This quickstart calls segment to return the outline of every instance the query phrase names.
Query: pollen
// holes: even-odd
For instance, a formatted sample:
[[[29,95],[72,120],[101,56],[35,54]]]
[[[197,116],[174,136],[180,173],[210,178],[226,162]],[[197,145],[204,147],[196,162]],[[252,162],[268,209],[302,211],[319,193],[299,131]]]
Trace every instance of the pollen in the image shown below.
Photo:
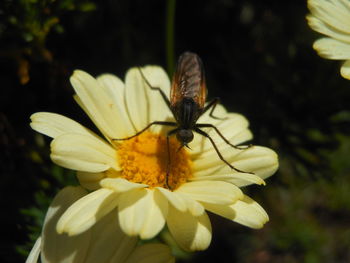
[[[162,187],[174,190],[189,179],[192,175],[191,165],[192,163],[189,156],[184,147],[181,148],[181,145],[176,138],[172,137],[169,138],[169,142],[170,162],[168,156],[168,147],[166,138],[164,135],[156,134],[149,132],[145,132],[131,139],[124,141],[119,145],[118,150],[119,162],[122,169],[121,176],[122,177],[132,182],[146,184],[150,187]]]

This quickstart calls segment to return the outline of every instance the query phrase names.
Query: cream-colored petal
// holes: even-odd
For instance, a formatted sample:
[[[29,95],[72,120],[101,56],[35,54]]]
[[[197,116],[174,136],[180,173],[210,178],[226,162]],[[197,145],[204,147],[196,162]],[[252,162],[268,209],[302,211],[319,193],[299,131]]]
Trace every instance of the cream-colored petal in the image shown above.
[[[334,29],[347,34],[350,34],[350,14],[349,10],[342,5],[340,1],[336,1],[316,0],[308,0],[308,7],[312,14],[334,28]]]
[[[242,198],[243,194],[241,190],[236,186],[226,182],[218,181],[197,181],[183,184],[177,189],[175,191],[184,195],[192,199],[197,201],[224,205],[233,203],[237,200]]]
[[[125,96],[128,113],[130,118],[133,122],[134,127],[136,131],[138,131],[146,127],[149,122],[150,117],[149,114],[150,107],[149,102],[147,98],[147,93],[146,89],[148,88],[145,83],[140,73],[139,68],[132,68],[126,73],[125,82]]]
[[[91,240],[90,232],[86,232],[82,234],[73,237],[69,237],[65,234],[57,234],[56,227],[57,222],[61,216],[71,204],[83,197],[87,194],[83,188],[79,187],[66,187],[58,193],[52,202],[45,217],[42,234],[41,257],[41,262],[46,263],[53,262],[76,263],[83,263]]]
[[[190,212],[182,212],[170,206],[169,209],[169,213],[167,219],[167,223],[169,230],[176,241],[184,250],[191,251],[196,251],[203,250],[207,249],[211,241],[211,224],[208,215],[205,213],[198,217],[194,217]]]
[[[55,138],[63,134],[69,133],[73,133],[96,137],[96,136],[93,132],[71,119],[59,114],[47,112],[39,112],[31,115],[31,121],[30,126],[36,131],[46,135],[50,137]]]
[[[134,183],[122,178],[108,178],[101,180],[100,185],[100,186],[104,188],[110,189],[118,193],[121,193],[133,190],[140,189],[147,187],[148,186],[144,184]]]
[[[264,179],[272,175],[277,170],[278,166],[278,157],[276,153],[270,149],[265,147],[258,146],[254,146],[250,148],[245,150],[235,150],[235,154],[230,156],[225,152],[221,153],[225,156],[228,156],[226,159],[229,162],[235,167],[243,171],[251,172],[263,179]],[[210,158],[205,158],[200,160],[196,160],[193,165],[195,172],[195,176],[201,177],[213,174],[215,171],[215,175],[228,174],[236,174],[237,172],[233,170],[220,160],[214,160],[215,154]],[[241,180],[237,179],[234,183],[238,186],[243,186],[251,184],[245,180]]]
[[[344,63],[343,64],[341,68],[341,76],[345,78],[350,80],[350,60],[348,60]]]
[[[264,209],[256,202],[252,199],[245,195],[244,198],[229,206],[223,206],[212,204],[207,203],[203,203],[206,209],[207,210],[224,217],[251,228],[257,229],[262,228],[265,223],[270,219]]]
[[[84,263],[97,263],[124,262],[133,251],[135,248],[138,241],[137,237],[132,237],[125,235],[119,226],[118,217],[118,213],[116,209],[105,216],[94,225],[91,229],[91,240],[93,240],[89,248],[87,257]]]
[[[101,188],[100,183],[100,181],[106,177],[106,176],[105,172],[96,173],[92,173],[79,171],[77,173],[77,177],[79,181],[80,185],[89,190],[95,190]]]
[[[115,76],[111,74],[103,74],[96,79],[100,84],[109,98],[114,102],[115,102],[114,106],[116,107],[118,113],[118,117],[123,128],[120,132],[124,132],[124,134],[120,134],[121,138],[128,137],[136,133],[136,131],[133,126],[132,121],[129,117],[128,114],[125,102],[125,85],[120,79]]]
[[[146,189],[135,189],[137,190],[130,191],[121,195],[119,207],[119,216],[121,228],[129,235],[134,236],[139,235],[141,239],[149,239],[157,235],[164,226],[168,208],[166,199],[157,191]]]
[[[117,162],[117,155],[114,149],[103,141],[89,136],[77,134],[63,134],[52,141],[51,146],[51,159],[57,164],[70,169],[88,172],[101,172],[111,168],[117,170],[121,170]]]
[[[123,129],[124,123],[121,122],[124,120],[119,118],[121,113],[118,110],[116,106],[119,102],[112,100],[98,82],[97,80],[84,71],[76,70],[72,76],[70,80],[72,85],[78,96],[81,102],[84,106],[83,109],[87,111],[92,120],[95,124],[106,137],[111,138],[121,138],[126,133]]]
[[[230,183],[241,186],[242,182],[247,185],[250,184],[266,185],[265,181],[261,178],[258,176],[254,174],[242,173],[233,173],[229,174],[212,175],[200,176],[195,176],[189,180],[192,181],[206,181],[211,180],[222,181]]]
[[[350,43],[347,43],[341,42],[337,40],[329,38],[322,38],[314,42],[313,47],[318,53],[321,56],[330,59],[340,60],[344,59],[349,59],[350,57]]]
[[[87,230],[112,210],[118,205],[118,194],[111,190],[107,189],[99,189],[85,196],[77,201],[66,210],[59,220],[57,224],[57,230],[60,234],[64,232],[70,235],[76,235],[81,233]]]
[[[155,244],[149,243],[151,244],[145,244],[137,247],[126,261],[125,263],[175,263],[175,258],[172,256],[171,251],[169,247],[163,244]],[[111,263],[118,263],[121,261],[114,261]]]
[[[146,79],[142,78],[145,84],[145,88],[147,97],[149,102],[149,122],[156,121],[174,121],[174,119],[170,109],[169,109],[159,91],[151,89],[151,87],[159,88],[163,91],[167,98],[169,98],[170,88],[170,81],[165,71],[161,67],[155,66],[146,66],[141,69],[143,74]],[[154,132],[159,133],[161,129],[166,127],[159,125],[155,125],[150,129]],[[150,88],[147,84],[146,80],[151,86]]]
[[[176,194],[181,195],[186,203],[187,209],[188,212],[192,214],[192,216],[197,217],[201,216],[201,215],[205,214],[205,210],[202,204],[195,200],[191,197],[181,194],[183,193],[178,193]]]
[[[248,128],[249,123],[246,118],[242,115],[234,113],[229,113],[224,120],[221,120],[215,124],[220,133],[233,145],[237,145],[246,141],[252,139],[252,134]],[[212,144],[210,140],[202,135],[195,136],[194,141],[190,145],[193,150],[189,153],[194,156],[200,155],[201,157],[208,153],[210,154],[214,149]],[[219,149],[231,147],[221,138],[214,128],[200,128],[204,131],[212,138]],[[207,123],[214,124],[211,118]],[[197,121],[201,124],[202,122]]]
[[[340,40],[338,41],[350,42],[350,35],[339,31],[334,29],[332,26],[325,23],[320,19],[319,18],[312,15],[308,15],[306,18],[309,25],[315,31],[335,39]]]
[[[157,186],[156,191],[159,191],[176,209],[181,211],[184,212],[187,210],[187,204],[183,197],[175,192],[169,191],[169,190],[162,187],[158,187]]]
[[[229,116],[227,116],[228,113],[224,106],[221,104],[217,104],[212,115],[217,118],[214,118],[210,116],[211,109],[208,110],[208,111],[201,115],[199,119],[198,118],[198,123],[211,123],[215,125],[218,123],[219,123]],[[209,101],[205,104],[207,105],[210,101]],[[230,114],[232,114],[231,112]]]
[[[38,261],[41,250],[41,237],[39,237],[36,241],[27,258],[25,262],[26,263],[37,263]]]

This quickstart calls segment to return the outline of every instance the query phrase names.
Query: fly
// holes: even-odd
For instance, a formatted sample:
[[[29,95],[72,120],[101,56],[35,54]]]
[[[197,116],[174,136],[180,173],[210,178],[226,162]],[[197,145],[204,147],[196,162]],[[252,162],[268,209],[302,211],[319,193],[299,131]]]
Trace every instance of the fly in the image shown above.
[[[198,118],[210,109],[209,116],[215,119],[221,119],[213,115],[216,106],[219,102],[219,98],[215,98],[206,105],[207,90],[205,80],[203,64],[199,56],[194,53],[188,52],[184,52],[179,58],[176,70],[173,77],[169,100],[164,91],[157,87],[152,87],[143,74],[139,67],[140,73],[149,87],[153,90],[158,90],[160,94],[175,118],[176,122],[160,121],[154,121],[148,124],[147,126],[130,137],[112,140],[128,140],[141,134],[153,125],[162,125],[175,127],[168,132],[166,137],[167,143],[167,150],[168,158],[166,178],[166,184],[169,189],[168,179],[171,161],[169,143],[169,136],[176,135],[177,140],[181,143],[181,147],[189,147],[188,145],[194,138],[193,131],[209,139],[215,150],[219,158],[232,169],[238,172],[253,174],[250,172],[246,172],[236,168],[227,161],[223,157],[212,138],[204,131],[200,128],[212,128],[227,144],[236,149],[246,149],[251,146],[246,146],[240,147],[230,143],[223,135],[215,125],[208,123],[197,123]]]

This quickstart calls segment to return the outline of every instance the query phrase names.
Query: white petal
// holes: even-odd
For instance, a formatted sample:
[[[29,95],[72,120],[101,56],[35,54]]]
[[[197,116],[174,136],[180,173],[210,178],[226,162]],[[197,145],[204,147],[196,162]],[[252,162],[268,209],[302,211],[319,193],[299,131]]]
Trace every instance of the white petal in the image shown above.
[[[112,210],[118,205],[118,194],[111,190],[107,189],[99,189],[89,194],[82,198],[77,201],[66,210],[59,220],[57,224],[57,231],[60,233],[66,232],[70,235],[76,235],[81,233],[85,231],[95,224],[95,223]]]
[[[205,210],[202,204],[195,200],[191,197],[184,195],[181,193],[177,193],[178,195],[182,195],[183,198],[186,203],[187,209],[188,212],[192,214],[192,216],[197,217],[201,216],[201,215],[205,214]]]
[[[115,76],[111,74],[103,74],[97,78],[97,80],[105,91],[107,95],[111,100],[115,102],[114,106],[116,107],[118,113],[118,117],[123,127],[123,129],[118,128],[118,132],[125,132],[120,134],[118,138],[122,138],[130,136],[136,133],[136,131],[133,126],[132,122],[129,117],[128,114],[125,102],[125,85],[120,79]]]
[[[125,132],[123,129],[123,120],[119,118],[120,114],[116,106],[119,102],[117,101],[113,101],[97,81],[97,80],[84,71],[76,70],[72,76],[70,80],[73,87],[79,97],[80,101],[84,105],[83,109],[88,111],[88,115],[90,116],[97,127],[101,130],[103,134],[109,138],[118,138],[122,137]]]
[[[190,178],[190,181],[205,181],[212,180],[228,182],[241,187],[242,183],[246,185],[252,184],[265,185],[266,185],[265,181],[261,178],[258,176],[254,174],[242,173],[234,173],[230,174],[211,175],[201,176],[196,176],[192,178]]]
[[[330,59],[340,60],[345,59],[349,59],[350,57],[350,43],[347,43],[341,42],[337,40],[329,38],[322,38],[314,42],[313,48],[317,51],[320,56]]]
[[[278,157],[276,153],[270,149],[265,147],[258,146],[254,146],[250,148],[245,150],[235,150],[231,156],[228,156],[228,152],[221,153],[226,157],[225,159],[229,162],[235,167],[243,171],[247,172],[251,172],[255,175],[260,177],[260,178],[264,179],[272,175],[277,170],[278,166]],[[193,167],[195,171],[195,177],[207,176],[213,174],[217,175],[232,174],[242,174],[233,170],[220,160],[214,160],[215,154],[210,158],[209,157],[194,161]],[[234,181],[237,186],[242,186],[250,184],[247,180],[241,179],[243,180],[238,179]]]
[[[149,117],[149,122],[156,121],[174,121],[173,115],[164,100],[159,91],[151,89],[146,82],[145,86],[146,92],[148,99],[150,108]],[[147,81],[152,87],[156,87],[161,89],[169,99],[170,87],[170,82],[168,77],[165,71],[161,67],[155,66],[146,66],[141,69],[143,74],[146,79],[141,79],[145,82]],[[157,133],[164,127],[160,125],[154,125],[151,130]]]
[[[175,263],[175,258],[171,255],[171,251],[169,247],[163,244],[143,244],[145,245],[138,246],[125,263]],[[111,263],[119,263],[119,261],[115,261]]]
[[[309,25],[315,31],[335,39],[346,42],[350,43],[350,35],[339,31],[334,29],[332,26],[325,23],[320,19],[319,18],[312,15],[309,15],[306,17]]]
[[[97,262],[101,263],[120,262],[124,262],[128,256],[132,253],[135,248],[138,241],[137,237],[130,237],[124,234],[122,230],[120,229],[118,221],[118,213],[116,209],[115,209],[96,223],[92,228],[91,242],[86,259],[83,263],[93,263]]]
[[[39,237],[36,241],[27,258],[25,262],[26,263],[37,263],[38,261],[39,256],[41,251],[41,237]]]
[[[101,187],[110,189],[118,193],[121,193],[136,189],[139,189],[147,187],[148,186],[144,184],[134,183],[122,178],[106,178],[101,181],[100,184]]]
[[[96,173],[92,173],[79,171],[77,173],[77,177],[79,181],[80,185],[89,190],[95,190],[100,188],[100,182],[103,178],[107,177],[106,176],[105,172]]]
[[[184,212],[188,209],[187,208],[186,202],[183,197],[175,192],[173,192],[161,187],[157,187],[156,190],[160,192],[176,209],[181,211]]]
[[[205,250],[209,245],[211,241],[211,224],[207,214],[205,213],[198,217],[194,217],[190,212],[181,212],[173,207],[169,207],[169,212],[167,220],[167,223],[169,230],[176,241],[184,250],[191,251]]]
[[[350,80],[350,61],[348,60],[344,63],[343,64],[341,68],[341,73],[342,77],[343,77]]]
[[[149,103],[147,99],[147,93],[146,89],[148,88],[145,83],[140,73],[138,68],[132,68],[127,72],[125,80],[125,95],[126,103],[130,119],[133,121],[134,129],[138,131],[146,127],[149,122],[149,117],[150,119],[149,112],[150,108]]]
[[[252,138],[252,134],[248,128],[249,123],[246,118],[242,115],[234,113],[229,113],[224,120],[221,120],[216,123],[215,126],[224,137],[231,143],[235,145],[242,143]],[[202,155],[206,153],[214,150],[213,146],[209,139],[200,135],[197,135],[191,145],[192,150],[190,155]],[[218,148],[229,147],[223,139],[219,135],[214,128],[200,128],[207,133],[213,139]],[[214,124],[211,117],[207,123]],[[200,123],[205,123],[203,122],[197,122]]]
[[[63,134],[70,133],[75,133],[90,136],[97,136],[93,132],[71,119],[59,114],[46,112],[37,112],[39,113],[32,114],[30,118],[31,120],[30,126],[35,130],[50,137],[55,138]]]
[[[350,35],[350,12],[342,5],[340,1],[336,1],[314,0],[308,0],[308,7],[313,15],[319,18],[326,23],[331,26],[336,30],[343,32]]]
[[[119,207],[119,216],[121,228],[129,235],[134,236],[139,234],[141,239],[149,239],[158,234],[165,224],[165,218],[167,214],[168,206],[165,198],[157,191],[146,189],[135,189],[137,190],[130,191],[121,195]]]
[[[58,193],[52,202],[45,217],[42,235],[41,260],[44,263],[52,262],[79,263],[83,263],[91,240],[90,232],[86,232],[80,235],[69,237],[65,234],[57,234],[56,227],[57,222],[60,217],[72,203],[86,195],[86,191],[80,187],[66,187]]]
[[[175,191],[184,195],[192,199],[197,201],[224,205],[229,204],[233,204],[237,200],[242,198],[243,194],[241,190],[237,187],[229,183],[224,182],[220,181],[197,181],[195,182],[186,183],[182,185],[177,189]]]
[[[51,144],[51,158],[57,164],[70,169],[91,172],[101,172],[111,168],[117,170],[121,170],[117,162],[117,156],[116,152],[112,147],[101,140],[88,136],[77,134],[64,134],[53,140]]]
[[[223,206],[212,204],[203,204],[207,210],[224,217],[251,228],[257,229],[262,228],[265,223],[270,219],[264,209],[256,202],[252,199],[245,195],[243,200],[238,200],[235,204],[228,206]]]

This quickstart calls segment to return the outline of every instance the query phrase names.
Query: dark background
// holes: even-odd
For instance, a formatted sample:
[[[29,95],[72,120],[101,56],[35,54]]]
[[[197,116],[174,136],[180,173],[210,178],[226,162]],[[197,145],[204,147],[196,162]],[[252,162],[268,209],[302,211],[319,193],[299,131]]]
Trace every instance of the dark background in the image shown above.
[[[107,72],[115,74],[123,79],[127,69],[136,65],[159,64],[171,72],[174,58],[188,50],[199,54],[205,65],[209,97],[219,96],[228,110],[244,114],[250,121],[254,137],[253,143],[270,147],[279,154],[280,170],[262,187],[251,186],[243,190],[260,202],[269,214],[270,222],[261,230],[252,230],[213,215],[213,241],[208,251],[192,254],[181,254],[178,250],[179,262],[322,262],[350,262],[350,164],[349,160],[350,148],[350,81],[341,78],[339,72],[340,62],[324,60],[312,49],[312,44],[319,36],[308,27],[305,17],[308,12],[306,2],[300,0],[272,1],[245,0],[189,1],[124,0],[116,1],[71,0],[57,1],[13,1],[7,0],[0,3],[0,107],[1,187],[0,206],[3,210],[1,214],[0,252],[1,262],[22,262],[40,231],[41,222],[50,200],[61,187],[74,182],[74,173],[53,165],[49,158],[49,141],[29,128],[29,116],[36,111],[58,112],[91,127],[91,123],[72,99],[73,91],[69,83],[69,77],[74,69],[82,69],[95,76]],[[168,22],[175,9],[175,27]]]

